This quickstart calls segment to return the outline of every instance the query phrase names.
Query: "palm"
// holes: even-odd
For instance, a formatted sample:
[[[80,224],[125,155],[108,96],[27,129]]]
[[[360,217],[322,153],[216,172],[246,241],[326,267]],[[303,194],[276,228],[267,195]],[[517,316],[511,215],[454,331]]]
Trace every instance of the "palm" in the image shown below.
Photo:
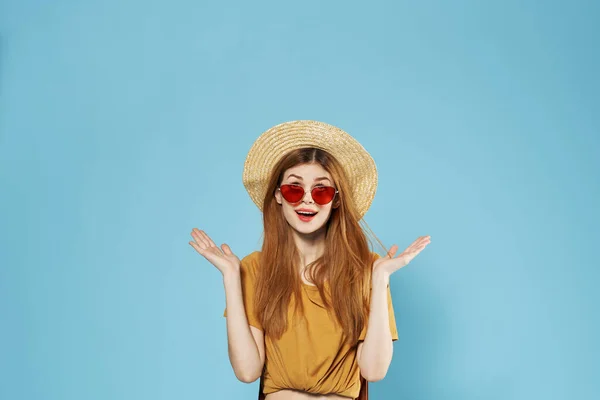
[[[374,262],[373,269],[376,269],[384,271],[391,275],[394,272],[410,263],[430,242],[430,236],[421,236],[415,240],[412,244],[396,257],[394,255],[398,249],[398,245],[393,245],[386,256],[378,259]]]
[[[224,274],[239,269],[240,260],[231,250],[227,244],[223,244],[218,248],[211,238],[203,231],[194,228],[191,233],[191,234],[195,241],[189,243],[194,249]]]

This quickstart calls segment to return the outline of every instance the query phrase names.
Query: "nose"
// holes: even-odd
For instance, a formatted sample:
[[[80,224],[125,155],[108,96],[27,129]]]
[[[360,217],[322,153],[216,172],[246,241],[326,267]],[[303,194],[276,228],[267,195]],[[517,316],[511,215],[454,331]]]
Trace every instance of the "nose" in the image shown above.
[[[305,192],[303,200],[305,204],[306,203],[308,204],[313,203],[314,203],[314,200],[312,199],[311,190],[306,190],[305,188]],[[306,202],[307,197],[308,196],[309,201],[310,199],[310,203],[309,203]]]

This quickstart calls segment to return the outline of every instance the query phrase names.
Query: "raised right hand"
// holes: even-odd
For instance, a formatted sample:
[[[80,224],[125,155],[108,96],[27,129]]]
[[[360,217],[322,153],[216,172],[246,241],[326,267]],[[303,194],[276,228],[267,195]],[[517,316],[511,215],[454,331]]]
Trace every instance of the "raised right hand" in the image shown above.
[[[191,233],[191,234],[195,241],[189,243],[194,249],[216,267],[224,275],[231,273],[239,273],[240,269],[240,260],[231,250],[227,244],[222,244],[221,248],[217,247],[210,237],[203,231],[194,228]]]

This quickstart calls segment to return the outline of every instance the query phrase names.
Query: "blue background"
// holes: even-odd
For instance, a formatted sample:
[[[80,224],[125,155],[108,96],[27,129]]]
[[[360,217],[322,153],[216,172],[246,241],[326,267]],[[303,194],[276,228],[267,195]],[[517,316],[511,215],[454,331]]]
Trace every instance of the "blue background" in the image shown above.
[[[341,127],[357,138],[376,160],[380,174],[378,193],[365,219],[387,246],[396,243],[403,249],[420,235],[432,235],[432,243],[408,266],[391,276],[391,284],[400,337],[387,378],[370,386],[372,399],[600,399],[600,312],[598,245],[600,220],[600,116],[599,3],[592,1],[522,1],[254,2],[64,1],[2,0],[0,12],[0,399],[254,399],[259,385],[237,382],[228,360],[221,274],[188,244],[192,227],[204,228],[218,244],[225,242],[241,257],[260,247],[261,217],[240,183],[245,154],[260,133],[279,122],[315,118]]]

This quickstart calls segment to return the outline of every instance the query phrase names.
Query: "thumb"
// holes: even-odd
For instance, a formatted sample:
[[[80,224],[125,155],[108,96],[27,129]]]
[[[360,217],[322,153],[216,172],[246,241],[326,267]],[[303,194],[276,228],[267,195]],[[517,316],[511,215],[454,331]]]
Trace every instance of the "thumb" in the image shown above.
[[[393,258],[393,257],[397,251],[398,250],[398,246],[394,244],[390,249],[387,254],[387,255],[389,258]]]
[[[223,250],[226,255],[232,255],[233,253],[228,245],[224,243],[224,244],[221,245],[222,250]]]

